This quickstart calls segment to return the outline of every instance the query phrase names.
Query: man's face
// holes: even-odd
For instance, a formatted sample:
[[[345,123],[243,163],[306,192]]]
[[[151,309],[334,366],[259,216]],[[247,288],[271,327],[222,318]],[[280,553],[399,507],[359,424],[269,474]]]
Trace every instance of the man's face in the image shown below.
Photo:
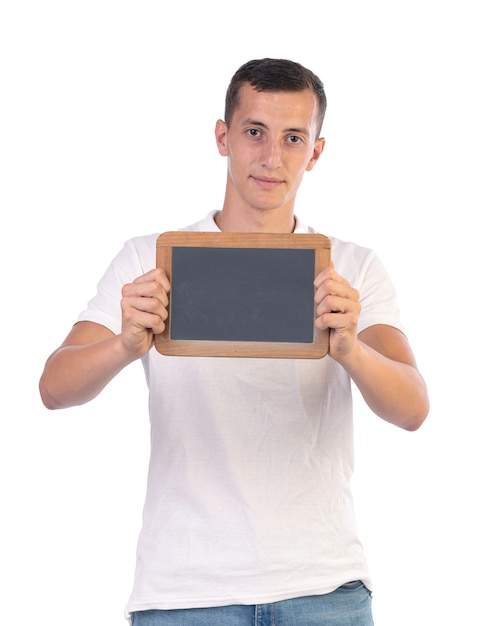
[[[234,208],[266,210],[284,208],[293,210],[295,197],[305,171],[310,171],[323,150],[324,139],[316,139],[318,103],[315,94],[309,89],[298,92],[259,92],[246,83],[240,90],[239,103],[228,126],[222,121],[217,122],[216,133],[217,142],[220,153],[228,158],[227,196]]]

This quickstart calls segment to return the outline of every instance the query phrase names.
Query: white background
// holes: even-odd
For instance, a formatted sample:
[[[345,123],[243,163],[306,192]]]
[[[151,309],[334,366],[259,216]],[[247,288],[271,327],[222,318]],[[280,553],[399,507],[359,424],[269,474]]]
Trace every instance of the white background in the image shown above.
[[[2,399],[0,435],[1,526],[0,565],[1,623],[10,626],[31,624],[123,626],[123,608],[130,592],[145,484],[148,444],[145,385],[140,364],[132,364],[91,405],[52,413],[41,406],[36,385],[46,357],[61,342],[94,290],[102,271],[128,237],[182,227],[222,205],[226,163],[216,152],[213,136],[214,121],[223,115],[224,92],[231,75],[243,61],[264,56],[288,57],[307,65],[323,79],[330,103],[323,131],[328,143],[321,161],[306,177],[295,209],[303,221],[324,232],[376,249],[396,284],[405,325],[431,394],[431,414],[420,431],[409,434],[378,420],[357,400],[357,457],[355,487],[358,522],[376,585],[374,604],[376,626],[395,626],[485,623],[485,476],[485,260],[483,219],[486,207],[486,139],[485,22],[478,2],[387,1],[263,3],[129,1],[6,0],[0,8],[1,308]]]

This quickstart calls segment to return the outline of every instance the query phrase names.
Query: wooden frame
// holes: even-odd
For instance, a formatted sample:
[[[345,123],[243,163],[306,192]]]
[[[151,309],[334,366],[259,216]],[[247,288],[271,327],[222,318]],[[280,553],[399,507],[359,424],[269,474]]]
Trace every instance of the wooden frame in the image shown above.
[[[173,279],[173,253],[180,248],[255,249],[314,250],[314,278],[319,272],[330,264],[331,246],[329,239],[323,235],[315,234],[232,233],[223,233],[188,231],[165,232],[157,238],[156,265],[164,269],[171,283]],[[170,294],[169,315],[164,332],[155,336],[155,347],[161,354],[179,356],[265,357],[272,358],[321,358],[327,354],[329,346],[329,331],[320,331],[313,326],[315,305],[307,303],[308,307],[312,306],[313,317],[309,331],[312,340],[304,342],[300,341],[273,341],[221,340],[217,339],[205,340],[187,338],[183,339],[171,337],[172,319],[175,315],[172,309],[172,299]],[[174,284],[171,289],[176,293]],[[280,307],[285,306],[279,302]]]

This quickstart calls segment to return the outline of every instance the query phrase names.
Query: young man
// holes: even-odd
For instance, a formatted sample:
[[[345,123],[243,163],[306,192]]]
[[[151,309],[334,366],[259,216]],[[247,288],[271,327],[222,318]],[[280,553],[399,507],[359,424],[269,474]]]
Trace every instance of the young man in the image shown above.
[[[332,238],[333,265],[315,279],[316,327],[330,330],[330,350],[326,358],[313,360],[164,357],[153,348],[154,336],[165,329],[170,284],[162,269],[154,269],[156,235],[129,240],[102,278],[98,291],[61,346],[48,359],[40,383],[41,396],[48,409],[62,408],[91,401],[128,363],[141,358],[149,380],[151,430],[151,458],[143,524],[138,545],[135,583],[126,611],[135,626],[163,625],[286,626],[296,625],[371,626],[370,577],[355,527],[350,485],[353,462],[351,380],[356,384],[371,409],[380,417],[410,431],[419,427],[428,413],[428,393],[399,320],[393,287],[373,251]],[[248,62],[235,73],[227,92],[225,121],[217,121],[215,133],[218,150],[229,162],[223,208],[184,230],[248,232],[313,233],[294,216],[295,197],[304,174],[315,166],[325,146],[320,134],[327,101],[321,81],[309,70],[292,61],[264,59]]]

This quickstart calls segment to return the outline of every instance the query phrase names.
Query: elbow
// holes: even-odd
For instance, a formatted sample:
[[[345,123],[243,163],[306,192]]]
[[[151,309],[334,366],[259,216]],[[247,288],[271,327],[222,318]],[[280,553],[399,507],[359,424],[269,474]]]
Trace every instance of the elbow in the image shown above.
[[[417,431],[422,425],[426,419],[429,413],[430,404],[427,395],[418,403],[413,412],[411,412],[404,424],[400,424],[404,429],[410,432]]]
[[[42,403],[46,409],[51,410],[55,410],[65,408],[53,394],[49,391],[49,387],[45,379],[44,374],[39,381],[39,391]]]
[[[426,390],[424,394],[420,394],[415,398],[410,397],[406,399],[401,403],[391,407],[379,409],[375,411],[377,415],[386,421],[404,430],[412,432],[417,431],[425,421],[429,413],[429,400]],[[373,410],[372,406],[368,406]]]
[[[417,431],[422,425],[428,416],[430,408],[428,389],[424,380],[418,373],[419,381],[415,388],[405,398],[405,407],[406,409],[403,422],[398,424],[404,429],[411,432]]]
[[[54,410],[60,408],[53,398],[41,382],[39,385],[39,391],[42,403],[46,409],[50,410]]]
[[[403,427],[406,431],[410,432],[414,432],[418,430],[424,422],[426,418],[426,414],[425,416],[417,416],[412,419],[406,423]]]

